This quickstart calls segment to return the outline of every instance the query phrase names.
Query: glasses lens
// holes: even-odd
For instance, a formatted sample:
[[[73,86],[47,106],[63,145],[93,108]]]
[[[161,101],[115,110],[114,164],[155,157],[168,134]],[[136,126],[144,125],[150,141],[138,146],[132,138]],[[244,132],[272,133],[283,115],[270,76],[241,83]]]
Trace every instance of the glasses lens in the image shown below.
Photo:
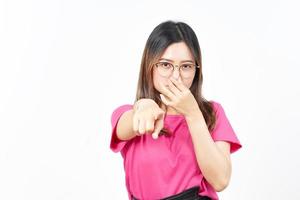
[[[157,63],[158,71],[160,74],[160,75],[164,76],[168,76],[171,75],[171,74],[173,70],[173,65],[171,63],[165,62],[159,62],[161,63]]]
[[[184,64],[179,68],[181,69],[181,73],[183,77],[188,78],[193,76],[195,71],[196,66],[192,64]]]

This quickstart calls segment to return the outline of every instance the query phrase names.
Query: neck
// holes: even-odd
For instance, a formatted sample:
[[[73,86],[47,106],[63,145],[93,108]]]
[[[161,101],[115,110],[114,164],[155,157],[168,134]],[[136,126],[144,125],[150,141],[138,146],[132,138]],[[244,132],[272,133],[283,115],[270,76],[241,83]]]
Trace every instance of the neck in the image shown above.
[[[170,106],[167,106],[164,104],[163,103],[161,107],[166,113],[167,114],[175,115],[179,114],[181,114],[177,112],[174,108]]]

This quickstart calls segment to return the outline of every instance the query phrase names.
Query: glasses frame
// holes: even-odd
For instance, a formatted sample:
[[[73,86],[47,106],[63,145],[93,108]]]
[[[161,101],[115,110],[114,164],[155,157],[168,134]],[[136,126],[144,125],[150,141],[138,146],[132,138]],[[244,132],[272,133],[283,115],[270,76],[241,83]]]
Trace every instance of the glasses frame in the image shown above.
[[[172,63],[164,61],[162,62],[161,61],[154,64],[154,65],[157,69],[159,68],[158,64],[163,63],[166,63],[171,64],[172,68],[173,68],[172,71],[169,76],[170,76],[174,73],[175,67],[178,68],[179,68],[179,72],[181,75],[181,67],[184,65],[191,65],[195,66],[195,73],[198,67],[199,68],[201,67],[199,66],[198,65],[193,63],[194,64],[189,63],[189,64],[187,63],[183,64],[179,66],[180,65],[175,65]],[[166,77],[168,77],[167,75]]]

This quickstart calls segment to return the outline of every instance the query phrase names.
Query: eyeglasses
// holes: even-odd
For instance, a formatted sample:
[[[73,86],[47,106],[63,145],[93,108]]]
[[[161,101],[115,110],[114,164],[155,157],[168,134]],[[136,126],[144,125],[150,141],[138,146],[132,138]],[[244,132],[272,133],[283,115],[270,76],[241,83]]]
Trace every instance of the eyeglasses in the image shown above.
[[[161,76],[169,77],[173,72],[175,68],[176,67],[178,68],[179,66],[179,70],[183,78],[189,78],[193,76],[196,70],[196,68],[200,68],[201,67],[194,64],[182,64],[181,66],[175,65],[175,67],[174,66],[172,63],[166,62],[159,62],[154,65],[157,67],[158,71]]]

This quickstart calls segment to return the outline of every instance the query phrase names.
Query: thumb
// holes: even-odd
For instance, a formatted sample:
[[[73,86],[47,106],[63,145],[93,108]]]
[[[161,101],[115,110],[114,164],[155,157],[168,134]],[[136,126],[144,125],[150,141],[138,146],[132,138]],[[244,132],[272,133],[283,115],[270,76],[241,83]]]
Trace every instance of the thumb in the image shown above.
[[[163,94],[160,94],[161,99],[164,104],[168,106],[170,103]]]
[[[154,116],[154,119],[157,120],[163,118],[164,118],[165,111],[162,110],[162,109],[158,109],[160,110],[156,112]]]
[[[163,127],[164,122],[163,121],[163,117],[159,119],[158,119],[155,124],[154,130],[152,134],[152,138],[155,139],[157,139],[161,130]]]

